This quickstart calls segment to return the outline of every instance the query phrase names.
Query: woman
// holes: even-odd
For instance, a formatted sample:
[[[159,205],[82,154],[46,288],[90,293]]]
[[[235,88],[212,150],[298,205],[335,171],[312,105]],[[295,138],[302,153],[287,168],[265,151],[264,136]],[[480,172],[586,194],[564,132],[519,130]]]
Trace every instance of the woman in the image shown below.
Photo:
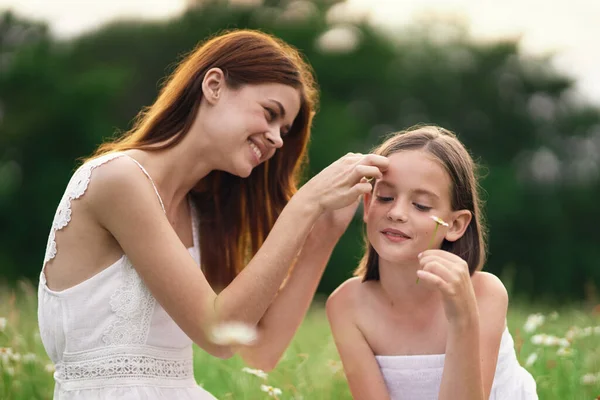
[[[383,156],[350,154],[332,164],[297,190],[296,186],[304,161],[317,95],[311,71],[296,50],[277,39],[258,32],[235,31],[208,40],[185,58],[165,85],[155,103],[140,115],[135,127],[121,139],[104,145],[76,171],[58,208],[50,234],[39,289],[39,325],[44,346],[56,366],[55,398],[214,398],[194,383],[191,342],[222,359],[237,351],[249,365],[267,370],[273,368],[288,344],[306,312],[333,247],[351,219],[359,197],[371,189],[364,177],[380,177],[388,162]],[[251,346],[220,345],[211,340],[211,329],[225,322],[238,322],[257,328],[258,340]]]

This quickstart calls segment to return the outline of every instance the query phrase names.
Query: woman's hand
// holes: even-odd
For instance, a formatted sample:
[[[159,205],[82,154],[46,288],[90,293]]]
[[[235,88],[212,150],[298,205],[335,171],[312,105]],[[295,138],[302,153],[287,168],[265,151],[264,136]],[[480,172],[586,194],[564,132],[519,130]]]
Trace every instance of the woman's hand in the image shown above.
[[[423,269],[417,271],[417,275],[425,283],[436,287],[442,294],[446,316],[450,324],[463,325],[472,322],[478,321],[478,311],[476,299],[469,271],[467,262],[455,254],[446,251],[435,249],[427,250],[419,254],[419,263]]]
[[[362,194],[369,193],[372,189],[372,184],[362,179],[363,177],[379,179],[388,166],[389,160],[385,157],[373,154],[366,155],[353,153],[348,154],[334,162],[312,178],[295,195],[317,206],[321,212],[343,208],[351,205],[357,201]]]
[[[355,202],[345,207],[334,210],[330,210],[323,212],[317,220],[311,232],[310,236],[317,235],[322,238],[325,236],[329,237],[336,241],[339,239],[346,230],[349,224],[356,213],[360,201],[358,198]]]

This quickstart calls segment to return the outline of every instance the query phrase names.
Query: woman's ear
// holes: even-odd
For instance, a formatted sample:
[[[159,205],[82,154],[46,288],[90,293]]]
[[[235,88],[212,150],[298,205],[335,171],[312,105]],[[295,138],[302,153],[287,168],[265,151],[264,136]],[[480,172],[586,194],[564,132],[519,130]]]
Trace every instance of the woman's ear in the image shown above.
[[[449,222],[449,226],[445,235],[445,239],[451,242],[457,241],[459,239],[463,236],[472,218],[472,213],[468,210],[460,210],[452,213],[452,217]]]
[[[205,75],[203,80],[202,85],[203,96],[209,104],[213,105],[217,102],[225,84],[225,77],[223,71],[219,68],[211,68]]]

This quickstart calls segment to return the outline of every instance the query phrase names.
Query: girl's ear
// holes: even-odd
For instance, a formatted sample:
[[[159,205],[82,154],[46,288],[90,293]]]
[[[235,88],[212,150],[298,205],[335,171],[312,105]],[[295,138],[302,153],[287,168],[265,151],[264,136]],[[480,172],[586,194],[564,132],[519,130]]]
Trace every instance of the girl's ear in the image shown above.
[[[370,203],[372,199],[373,195],[372,191],[371,193],[368,193],[364,194],[363,199],[363,222],[367,223],[367,219],[369,210]]]
[[[472,213],[468,210],[460,210],[452,213],[452,217],[449,222],[449,226],[445,235],[445,239],[451,242],[457,241],[459,239],[463,236],[472,218]]]

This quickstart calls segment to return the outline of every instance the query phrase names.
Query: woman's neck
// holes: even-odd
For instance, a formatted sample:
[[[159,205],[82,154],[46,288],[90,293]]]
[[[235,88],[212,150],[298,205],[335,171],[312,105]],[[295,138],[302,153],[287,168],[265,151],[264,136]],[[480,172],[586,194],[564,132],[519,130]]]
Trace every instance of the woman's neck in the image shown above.
[[[197,185],[199,181],[211,172],[214,168],[207,161],[211,158],[202,156],[210,152],[209,146],[200,146],[196,143],[189,143],[187,139],[191,135],[187,134],[177,145],[163,150],[153,151],[145,151],[137,149],[125,151],[131,156],[141,163],[152,178],[157,187],[165,208],[169,210],[176,208],[185,200],[188,193]]]

